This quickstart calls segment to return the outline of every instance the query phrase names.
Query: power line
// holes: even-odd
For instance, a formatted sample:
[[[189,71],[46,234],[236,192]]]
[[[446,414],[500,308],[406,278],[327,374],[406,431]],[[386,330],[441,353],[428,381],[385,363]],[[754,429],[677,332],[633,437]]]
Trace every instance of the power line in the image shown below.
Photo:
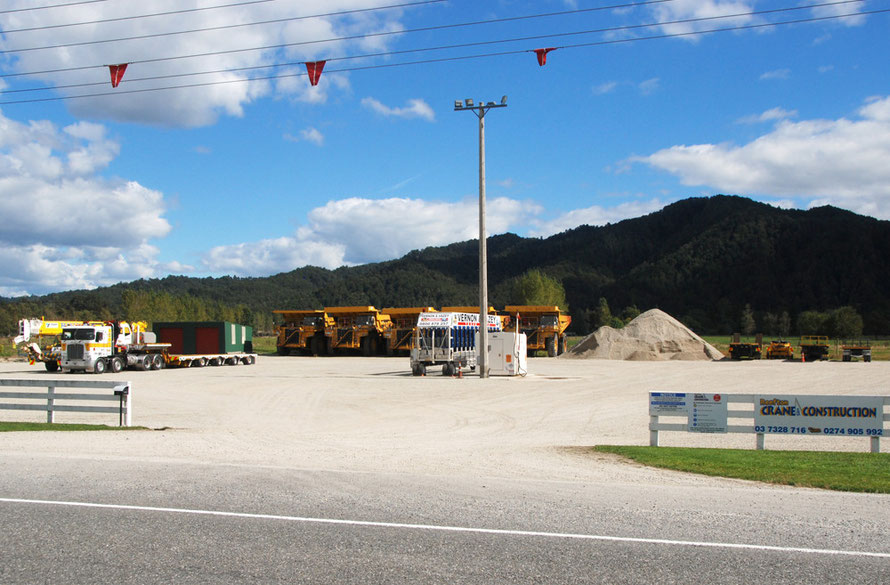
[[[161,33],[132,37],[88,42],[83,44],[90,44],[122,41],[207,31],[275,23],[315,18],[337,16],[402,7],[406,7],[443,2],[447,0],[421,0],[413,2],[393,5],[359,9],[354,9],[328,13],[248,23],[243,23],[175,32]],[[277,0],[250,0],[236,3],[205,7],[199,7],[142,15],[112,18],[90,21],[68,23],[2,31],[4,35],[14,33],[39,31],[78,26],[100,24],[133,20],[162,16],[177,15],[202,11],[244,6],[279,1]],[[80,46],[76,44],[72,44],[13,50],[18,52],[74,46]]]
[[[23,8],[3,10],[0,10],[0,14],[4,14],[24,12],[41,10],[82,5],[104,2],[108,0],[80,0],[80,1],[63,4],[42,6]]]
[[[413,33],[506,22],[528,19],[557,16],[597,11],[610,10],[671,2],[677,0],[647,0],[614,5],[541,14],[476,21],[446,25],[439,25],[414,29],[390,31],[315,41],[236,50],[234,51],[244,51],[274,49],[302,44],[309,44]],[[309,16],[293,17],[248,23],[241,23],[196,29],[150,34],[112,39],[104,39],[54,45],[2,50],[0,54],[26,52],[137,40],[221,30],[241,27],[280,23],[289,21],[323,17],[390,8],[442,2],[447,0],[427,0],[407,4],[354,10]],[[861,2],[866,0],[843,0],[838,3]],[[191,56],[171,58],[173,59],[191,57]]]
[[[786,25],[819,22],[885,13],[890,13],[890,9],[878,9],[869,11],[819,17],[812,17],[767,23],[752,24],[684,32],[590,42],[555,47],[561,49],[601,46],[649,40],[655,40],[694,36],[716,33],[759,29]],[[140,93],[211,86],[235,83],[245,83],[253,81],[265,81],[306,76],[306,73],[289,73],[285,74],[250,78],[177,85],[173,86],[111,91],[99,93],[8,101],[0,101],[0,105],[6,105],[43,102]],[[398,67],[494,57],[529,53],[529,48],[491,53],[429,59],[407,62],[369,65],[328,70],[328,72],[345,72]],[[659,26],[672,23],[668,22],[650,26]],[[712,20],[716,17],[706,17]],[[680,23],[689,21],[676,21]],[[639,27],[644,25],[633,25]]]
[[[609,10],[670,2],[675,0],[649,0],[642,2],[636,2],[586,9],[548,13],[425,27],[407,30],[383,32],[281,44],[209,52],[186,55],[129,61],[128,65],[151,63],[265,50],[279,49],[333,42],[339,42],[415,32],[425,32],[485,24],[498,23],[594,11]],[[566,33],[561,33],[495,41],[488,41],[422,49],[387,52],[355,57],[333,57],[326,61],[383,56],[389,56],[398,54],[474,46],[564,36],[610,32],[639,28],[706,21],[711,20],[752,16],[861,2],[865,0],[834,0],[817,4],[743,13],[640,25],[631,25]],[[0,74],[0,78],[5,78],[66,72],[102,67],[106,65],[91,65],[40,71]],[[243,68],[236,70],[220,70],[208,72],[198,72],[193,74],[216,73],[242,71],[251,68]],[[252,69],[293,65],[289,64],[256,66]]]

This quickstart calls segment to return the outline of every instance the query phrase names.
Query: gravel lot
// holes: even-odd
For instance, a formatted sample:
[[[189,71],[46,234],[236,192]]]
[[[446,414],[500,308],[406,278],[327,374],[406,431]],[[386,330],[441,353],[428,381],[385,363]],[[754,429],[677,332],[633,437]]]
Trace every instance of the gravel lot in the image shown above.
[[[734,393],[889,394],[890,363],[794,362],[636,362],[540,358],[530,359],[527,378],[445,378],[435,371],[420,379],[409,375],[408,358],[312,357],[260,357],[256,365],[195,368],[149,372],[127,371],[117,376],[69,374],[64,378],[131,380],[134,398],[133,423],[153,430],[136,432],[6,433],[0,451],[90,458],[171,461],[309,469],[545,480],[710,483],[731,481],[651,470],[618,462],[613,457],[582,454],[577,447],[601,444],[648,444],[648,392],[653,390]],[[868,451],[868,438],[780,437],[767,435],[766,448]],[[673,432],[661,434],[661,445],[754,448],[754,435],[704,435]],[[21,362],[0,363],[0,378],[52,379],[62,376]],[[56,422],[97,422],[117,424],[117,416],[58,413]],[[3,411],[2,420],[46,420],[41,412]],[[890,448],[883,440],[882,452]]]

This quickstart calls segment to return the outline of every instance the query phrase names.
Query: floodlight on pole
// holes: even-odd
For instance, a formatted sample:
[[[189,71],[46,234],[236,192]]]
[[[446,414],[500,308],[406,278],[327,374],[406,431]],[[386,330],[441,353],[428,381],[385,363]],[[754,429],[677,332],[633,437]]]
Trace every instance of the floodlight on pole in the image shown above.
[[[507,97],[505,94],[499,104],[492,101],[486,103],[480,99],[479,105],[474,105],[473,99],[464,99],[462,106],[460,100],[455,100],[455,111],[471,110],[477,115],[479,122],[479,302],[479,343],[478,350],[479,358],[477,364],[480,378],[488,378],[488,301],[487,278],[487,247],[485,223],[485,154],[484,117],[491,108],[507,107]]]

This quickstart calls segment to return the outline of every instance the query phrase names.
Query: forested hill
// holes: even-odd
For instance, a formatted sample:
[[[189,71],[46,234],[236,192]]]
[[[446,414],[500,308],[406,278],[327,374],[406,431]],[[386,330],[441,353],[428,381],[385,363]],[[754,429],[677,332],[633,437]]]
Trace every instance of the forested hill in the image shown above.
[[[509,297],[510,279],[535,268],[563,283],[576,334],[588,332],[602,297],[616,314],[629,305],[645,310],[656,306],[679,318],[700,333],[728,333],[738,330],[744,306],[750,306],[759,322],[765,315],[787,313],[792,321],[803,311],[853,306],[864,318],[866,333],[890,333],[890,223],[827,206],[804,211],[779,209],[741,197],[719,196],[682,200],[650,215],[600,227],[582,226],[545,239],[523,238],[509,233],[488,239],[490,302],[499,308],[516,301]],[[476,240],[412,252],[397,260],[333,270],[307,267],[265,278],[202,278],[172,277],[126,283],[92,291],[75,291],[25,299],[4,300],[0,307],[1,327],[8,330],[19,317],[41,315],[72,318],[136,316],[139,305],[165,299],[181,308],[192,304],[197,317],[227,317],[267,329],[273,309],[308,309],[339,305],[436,306],[477,303],[478,246]]]

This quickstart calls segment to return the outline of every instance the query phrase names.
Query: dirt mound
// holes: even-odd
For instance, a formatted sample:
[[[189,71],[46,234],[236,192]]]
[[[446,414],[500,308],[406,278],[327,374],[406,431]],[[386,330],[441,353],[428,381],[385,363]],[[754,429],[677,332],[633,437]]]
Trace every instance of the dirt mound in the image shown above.
[[[560,357],[582,359],[605,359],[643,361],[678,360],[718,360],[724,358],[723,354],[673,317],[658,309],[652,309],[641,314],[622,329],[615,329],[607,326],[603,326]]]

